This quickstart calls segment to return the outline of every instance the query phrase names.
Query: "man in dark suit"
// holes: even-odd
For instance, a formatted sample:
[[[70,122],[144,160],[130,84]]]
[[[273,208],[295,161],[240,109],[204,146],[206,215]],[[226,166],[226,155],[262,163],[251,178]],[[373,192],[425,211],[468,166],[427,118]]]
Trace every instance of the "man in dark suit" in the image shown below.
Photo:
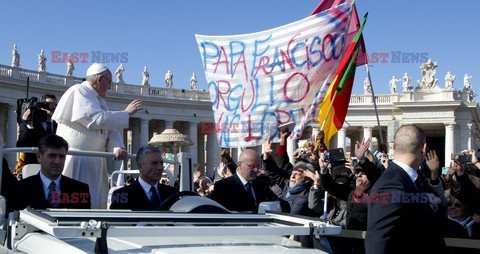
[[[375,184],[371,190],[370,195],[376,194],[381,195],[386,193],[388,195],[387,202],[374,202],[369,204],[368,213],[367,232],[365,242],[366,253],[378,254],[383,253],[443,253],[445,244],[439,230],[436,227],[435,218],[429,204],[428,198],[424,192],[423,176],[417,172],[426,152],[426,135],[418,126],[406,125],[399,128],[395,134],[394,141],[394,160]]]
[[[75,180],[62,175],[68,147],[68,143],[61,137],[54,134],[50,134],[40,139],[38,146],[39,150],[36,155],[41,168],[39,173],[22,180],[18,184],[18,189],[17,196],[15,201],[16,205],[16,209],[23,209],[28,206],[38,209],[55,208],[63,208],[86,209],[90,209],[90,197],[89,188],[87,184]]]
[[[37,109],[46,111],[47,115],[46,121],[42,122],[32,119],[32,117],[30,109],[27,109],[22,116],[22,121],[19,125],[19,134],[16,146],[19,147],[37,147],[40,139],[46,135],[55,133],[57,127],[57,123],[51,119],[52,116],[57,104],[57,100],[55,95],[45,94],[47,95],[42,96],[40,100],[42,102],[47,102],[49,105],[49,109]],[[25,153],[24,161],[24,165],[30,164],[34,164],[38,163],[37,159],[36,154],[32,153]]]
[[[219,203],[231,211],[247,211],[257,213],[258,207],[259,204],[264,201],[280,201],[282,206],[282,210],[286,212],[290,212],[290,208],[287,202],[280,199],[274,194],[267,184],[256,180],[259,169],[262,167],[262,162],[260,157],[256,151],[249,149],[245,149],[240,155],[236,172],[230,177],[221,180],[215,183],[214,190],[211,195],[211,199]]]
[[[15,194],[17,190],[17,186],[18,182],[17,178],[14,176],[9,168],[7,160],[4,158],[2,158],[2,172],[1,189],[0,193],[6,200],[6,214],[10,214],[9,213],[14,210],[12,206],[14,205],[13,201],[15,200]],[[0,136],[2,135],[0,132]]]
[[[159,184],[159,180],[162,178],[163,172],[163,164],[162,151],[159,147],[146,146],[140,148],[136,156],[137,166],[140,172],[139,178],[132,184],[119,189],[114,192],[111,197],[112,202],[110,209],[150,210],[159,210],[161,202],[167,199],[171,195],[175,194],[177,190],[170,186]]]

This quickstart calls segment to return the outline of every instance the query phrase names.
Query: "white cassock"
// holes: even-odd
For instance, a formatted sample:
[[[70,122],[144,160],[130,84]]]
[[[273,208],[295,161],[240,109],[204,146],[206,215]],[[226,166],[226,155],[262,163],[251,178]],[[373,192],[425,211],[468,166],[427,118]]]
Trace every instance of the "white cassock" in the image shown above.
[[[125,111],[109,111],[105,102],[88,82],[84,81],[83,83],[75,85],[68,89],[61,98],[52,117],[58,124],[56,134],[64,138],[68,143],[71,150],[82,150],[108,152],[113,152],[114,150],[124,146],[122,137],[117,129],[123,129],[128,127],[129,121],[129,114]],[[106,159],[101,157],[74,156],[68,155],[65,164],[63,174],[72,178],[88,184],[90,192],[92,208],[106,208],[107,199],[109,187],[106,163]]]

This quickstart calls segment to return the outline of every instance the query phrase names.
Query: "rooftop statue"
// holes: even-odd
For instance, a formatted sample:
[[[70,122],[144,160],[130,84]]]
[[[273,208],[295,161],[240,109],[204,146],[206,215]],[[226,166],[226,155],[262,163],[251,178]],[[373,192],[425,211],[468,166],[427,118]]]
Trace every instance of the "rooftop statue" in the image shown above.
[[[47,59],[44,54],[44,49],[42,49],[40,54],[38,56],[38,71],[41,72],[45,72],[46,70],[46,63]]]
[[[197,90],[197,79],[194,72],[193,74],[192,72],[192,76],[190,80],[191,88],[193,90]]]
[[[371,84],[367,76],[364,81],[364,93],[367,94],[371,94]]]
[[[456,77],[457,76],[453,75],[448,71],[445,77],[445,88],[448,89],[453,89],[453,82],[455,81]]]
[[[390,92],[393,94],[397,93],[397,82],[401,81],[400,79],[396,79],[395,76],[392,76],[392,78],[389,83],[390,88]]]
[[[463,92],[466,93],[468,103],[469,102],[473,102],[473,100],[475,96],[471,82],[471,80],[470,80],[472,76],[468,76],[468,74],[465,74],[464,77],[464,85]]]
[[[167,89],[168,88],[172,88],[173,86],[173,75],[170,70],[168,70],[165,76],[165,81]]]
[[[472,76],[468,76],[468,74],[465,74],[464,79],[464,89],[466,90],[470,90],[472,89],[471,80],[470,81],[471,77]]]
[[[67,71],[66,76],[72,76],[73,74],[73,72],[75,68],[73,62],[71,60],[70,55],[68,55],[67,66]]]
[[[412,87],[410,85],[411,77],[408,76],[408,72],[407,74],[406,72],[402,79],[402,83],[403,91],[405,92],[412,91]]]
[[[123,71],[125,70],[122,63],[117,67],[117,68],[115,72],[115,74],[117,78],[117,83],[121,84],[123,83],[124,85],[123,75]],[[143,85],[143,82],[142,83]]]
[[[149,73],[146,66],[145,66],[143,71],[143,75],[142,86],[149,86]]]
[[[428,61],[420,66],[421,69],[422,79],[417,81],[419,84],[419,88],[422,89],[432,89],[437,87],[438,79],[436,79],[434,75],[435,75],[436,71],[437,63],[432,61],[431,59],[428,59]]]
[[[19,67],[20,65],[20,55],[17,50],[16,44],[13,45],[12,54],[12,62],[11,66],[14,67]]]

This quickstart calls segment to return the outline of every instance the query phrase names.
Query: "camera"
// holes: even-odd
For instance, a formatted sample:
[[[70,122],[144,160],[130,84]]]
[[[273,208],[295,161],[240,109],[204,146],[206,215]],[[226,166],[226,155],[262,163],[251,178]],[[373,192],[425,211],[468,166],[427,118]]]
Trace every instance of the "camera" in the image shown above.
[[[328,154],[329,159],[332,163],[337,162],[344,164],[346,160],[343,148],[337,148],[329,151],[329,156]]]
[[[451,156],[451,160],[457,160],[458,157],[458,162],[463,163],[470,163],[472,160],[472,156],[471,154],[467,155],[463,154],[456,154],[452,153]],[[480,155],[480,153],[477,152],[476,155],[478,159]]]
[[[26,110],[30,109],[30,114],[27,119],[27,121],[32,121],[35,123],[46,122],[48,118],[47,112],[44,110],[50,110],[50,103],[43,101],[39,101],[37,97],[31,97],[29,98],[24,98],[17,100],[17,122],[19,125],[22,121],[22,117]]]

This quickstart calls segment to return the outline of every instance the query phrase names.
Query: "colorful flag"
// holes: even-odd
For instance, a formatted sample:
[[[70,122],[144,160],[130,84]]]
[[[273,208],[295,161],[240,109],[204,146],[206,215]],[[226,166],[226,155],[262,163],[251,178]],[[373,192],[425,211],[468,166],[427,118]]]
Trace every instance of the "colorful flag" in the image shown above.
[[[215,128],[211,128],[216,134],[219,145],[226,148],[245,147],[261,145],[267,138],[278,137],[277,126],[286,123],[295,122],[293,136],[300,136],[305,126],[310,123],[321,100],[315,100],[319,94],[323,100],[328,87],[326,86],[337,69],[345,49],[346,41],[346,34],[352,9],[352,2],[346,2],[331,9],[289,24],[269,30],[250,34],[226,36],[212,36],[196,35],[211,98],[215,121]]]
[[[349,45],[352,41],[357,32],[360,27],[360,24],[357,11],[355,4],[353,4],[352,15],[350,20],[350,24],[348,30],[346,45]],[[348,1],[349,0],[322,0],[321,2],[310,15],[314,15],[321,12]],[[367,57],[365,44],[362,36],[361,35],[359,42],[360,43],[358,56],[357,57],[357,67],[368,63],[368,57]]]
[[[360,44],[358,43],[367,18],[366,14],[357,33],[348,47],[330,86],[320,107],[320,111],[318,116],[318,120],[321,127],[323,126],[325,146],[329,147],[331,137],[337,133],[342,128],[348,109],[354,78],[356,67],[356,60]]]

